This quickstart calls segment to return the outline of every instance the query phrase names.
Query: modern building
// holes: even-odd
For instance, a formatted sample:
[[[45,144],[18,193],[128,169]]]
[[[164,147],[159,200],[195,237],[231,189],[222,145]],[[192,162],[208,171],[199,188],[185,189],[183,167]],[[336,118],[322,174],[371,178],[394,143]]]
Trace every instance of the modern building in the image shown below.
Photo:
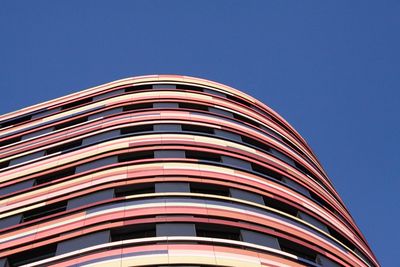
[[[243,266],[247,267],[274,266],[380,266],[367,243],[314,154],[303,138],[279,115],[261,102],[235,89],[218,83],[191,77],[172,75],[155,75],[123,79],[19,110],[0,117],[0,266],[203,266]]]

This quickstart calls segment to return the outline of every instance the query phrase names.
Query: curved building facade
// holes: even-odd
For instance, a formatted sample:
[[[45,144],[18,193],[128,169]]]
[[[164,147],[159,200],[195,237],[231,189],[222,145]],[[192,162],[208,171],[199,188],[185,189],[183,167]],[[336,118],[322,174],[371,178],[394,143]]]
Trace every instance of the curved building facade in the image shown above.
[[[96,87],[0,116],[0,266],[233,266],[257,267],[270,266],[380,266],[365,240],[314,154],[302,137],[279,115],[261,102],[233,88],[217,83],[192,77],[171,75],[155,75],[124,79]]]

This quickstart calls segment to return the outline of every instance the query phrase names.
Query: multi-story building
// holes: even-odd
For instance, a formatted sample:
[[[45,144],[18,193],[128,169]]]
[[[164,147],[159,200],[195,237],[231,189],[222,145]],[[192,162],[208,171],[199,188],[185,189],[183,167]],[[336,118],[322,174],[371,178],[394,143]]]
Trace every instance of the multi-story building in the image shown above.
[[[356,225],[314,154],[302,137],[279,115],[261,102],[231,87],[202,79],[171,75],[156,75],[130,78],[113,82],[19,110],[0,117],[0,266],[258,266],[380,266]]]

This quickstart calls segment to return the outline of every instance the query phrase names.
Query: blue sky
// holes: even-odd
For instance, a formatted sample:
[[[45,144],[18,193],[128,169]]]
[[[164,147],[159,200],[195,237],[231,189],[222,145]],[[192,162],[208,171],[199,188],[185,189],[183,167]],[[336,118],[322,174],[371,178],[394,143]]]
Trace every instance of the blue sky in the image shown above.
[[[287,1],[283,0],[237,1],[4,1],[0,2],[0,114],[8,112],[86,88],[125,77],[147,74],[181,74],[206,78],[230,85],[248,93],[272,107],[291,123],[306,139],[316,153],[383,266],[397,266],[400,211],[400,158],[399,154],[400,120],[400,1]]]

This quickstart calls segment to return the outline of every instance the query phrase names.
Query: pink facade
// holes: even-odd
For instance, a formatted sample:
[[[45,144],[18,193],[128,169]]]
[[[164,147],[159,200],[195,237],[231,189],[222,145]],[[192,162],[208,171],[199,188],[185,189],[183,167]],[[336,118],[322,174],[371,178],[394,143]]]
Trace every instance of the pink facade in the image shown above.
[[[99,86],[0,116],[0,266],[247,266],[380,266],[317,159],[303,138],[278,114],[259,101],[233,88],[217,83],[192,77],[172,75],[152,75],[125,79]]]

